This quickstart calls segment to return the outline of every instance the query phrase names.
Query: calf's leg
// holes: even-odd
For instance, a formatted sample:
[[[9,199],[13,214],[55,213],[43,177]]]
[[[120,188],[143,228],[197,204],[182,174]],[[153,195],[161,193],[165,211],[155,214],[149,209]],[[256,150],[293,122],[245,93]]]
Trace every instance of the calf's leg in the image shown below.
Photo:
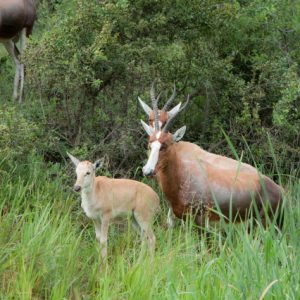
[[[109,224],[111,217],[111,215],[109,214],[104,214],[100,223],[100,220],[98,220],[94,221],[95,227],[96,237],[100,244],[100,251],[102,259],[105,260],[107,256],[107,240]]]

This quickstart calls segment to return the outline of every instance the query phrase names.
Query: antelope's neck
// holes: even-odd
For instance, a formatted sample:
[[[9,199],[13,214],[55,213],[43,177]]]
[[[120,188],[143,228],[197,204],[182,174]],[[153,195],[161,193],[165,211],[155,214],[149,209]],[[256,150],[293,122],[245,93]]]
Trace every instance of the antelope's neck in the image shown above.
[[[176,150],[176,144],[173,144],[167,151],[159,161],[158,170],[158,177],[159,183],[167,199],[170,203],[172,207],[175,214],[179,217],[181,217],[181,213],[183,206],[180,200],[179,193],[180,195],[180,188],[181,186],[179,173],[180,171],[180,162],[177,155]]]
[[[90,186],[83,189],[82,192],[81,196],[82,198],[81,202],[81,206],[87,216],[88,217],[92,219],[97,219],[101,218],[101,205],[97,202],[96,191],[96,184],[95,186],[96,181],[94,177]]]
[[[81,194],[82,202],[86,202],[89,203],[93,202],[94,195],[95,191],[95,177],[94,177],[90,185],[90,186],[83,188]]]

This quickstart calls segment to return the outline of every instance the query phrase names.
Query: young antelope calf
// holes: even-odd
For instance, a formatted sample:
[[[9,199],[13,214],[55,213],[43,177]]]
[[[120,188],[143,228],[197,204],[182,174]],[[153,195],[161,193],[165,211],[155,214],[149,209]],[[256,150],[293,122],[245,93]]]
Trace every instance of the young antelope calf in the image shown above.
[[[133,217],[140,228],[142,235],[147,238],[150,250],[154,251],[156,239],[151,227],[154,214],[159,210],[159,196],[147,185],[137,181],[126,179],[111,179],[104,176],[95,177],[95,171],[102,166],[103,162],[98,159],[94,164],[88,161],[81,161],[67,153],[76,168],[77,179],[73,189],[77,192],[81,192],[81,205],[87,217],[93,220],[95,227],[96,237],[100,244],[102,258],[105,259],[107,255],[107,239],[109,223],[112,218],[124,213],[132,213]]]

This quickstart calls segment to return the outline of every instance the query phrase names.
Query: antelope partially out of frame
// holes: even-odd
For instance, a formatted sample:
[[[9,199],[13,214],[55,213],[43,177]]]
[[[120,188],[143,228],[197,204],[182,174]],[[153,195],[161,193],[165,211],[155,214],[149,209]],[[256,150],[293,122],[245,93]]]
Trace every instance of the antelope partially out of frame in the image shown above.
[[[31,33],[36,17],[36,0],[0,0],[0,41],[5,47],[8,52],[13,59],[16,66],[16,71],[14,81],[13,99],[17,99],[19,95],[19,100],[21,103],[22,99],[24,82],[24,65],[20,61],[20,55],[26,47],[26,39]],[[20,52],[17,47],[16,43],[20,38]]]
[[[207,152],[198,146],[188,142],[179,142],[185,134],[186,126],[182,127],[173,134],[169,133],[169,128],[177,113],[168,119],[163,127],[159,127],[159,116],[156,103],[153,104],[154,128],[141,121],[143,126],[149,137],[149,143],[150,153],[147,164],[143,168],[143,175],[156,175],[160,185],[175,215],[179,218],[183,218],[190,213],[194,214],[196,223],[200,226],[204,226],[206,216],[212,221],[220,220],[219,210],[225,218],[237,221],[249,217],[249,212],[254,203],[259,212],[261,219],[266,219],[266,210],[270,216],[274,216],[281,207],[282,201],[282,188],[265,175],[261,174],[252,166],[223,156]]]
[[[103,176],[95,176],[96,170],[102,166],[103,160],[98,160],[94,163],[87,161],[81,161],[67,153],[76,168],[77,179],[73,189],[77,192],[81,192],[81,205],[87,217],[93,220],[97,239],[99,241],[102,259],[105,259],[107,255],[107,239],[109,223],[112,218],[124,213],[130,213],[138,225],[142,234],[148,241],[150,251],[154,252],[156,239],[151,227],[155,213],[159,210],[159,196],[147,185],[137,181],[126,179],[113,179]]]

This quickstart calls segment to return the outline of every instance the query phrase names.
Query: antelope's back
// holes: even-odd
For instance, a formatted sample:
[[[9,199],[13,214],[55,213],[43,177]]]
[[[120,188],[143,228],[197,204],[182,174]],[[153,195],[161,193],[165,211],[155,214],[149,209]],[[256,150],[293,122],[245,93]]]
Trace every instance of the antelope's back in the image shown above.
[[[232,207],[233,211],[246,212],[254,199],[260,205],[262,199],[270,203],[272,208],[276,209],[282,198],[282,193],[281,188],[268,177],[259,173],[255,168],[249,165],[241,163],[235,160],[217,155],[211,154],[198,147],[197,145],[185,142],[180,142],[176,145],[178,161],[177,164],[179,165],[178,172],[180,180],[180,187],[179,197],[183,202],[194,203],[200,203],[212,205],[217,202],[222,212],[227,215],[229,208],[229,203]]]
[[[195,144],[187,142],[179,142],[178,147],[180,154],[182,158],[188,157],[197,162],[202,161],[210,164],[220,169],[233,169],[238,171],[245,172],[258,173],[257,169],[249,164],[238,161],[229,157],[224,156],[206,151],[199,146]]]
[[[136,204],[137,201],[141,202],[145,201],[152,204],[155,207],[159,205],[159,198],[155,191],[149,186],[141,182],[129,179],[115,179],[102,176],[96,177],[97,183],[97,188],[99,191],[99,195],[105,194],[112,202],[116,201],[117,202],[121,202],[125,204],[131,205],[130,203]]]

